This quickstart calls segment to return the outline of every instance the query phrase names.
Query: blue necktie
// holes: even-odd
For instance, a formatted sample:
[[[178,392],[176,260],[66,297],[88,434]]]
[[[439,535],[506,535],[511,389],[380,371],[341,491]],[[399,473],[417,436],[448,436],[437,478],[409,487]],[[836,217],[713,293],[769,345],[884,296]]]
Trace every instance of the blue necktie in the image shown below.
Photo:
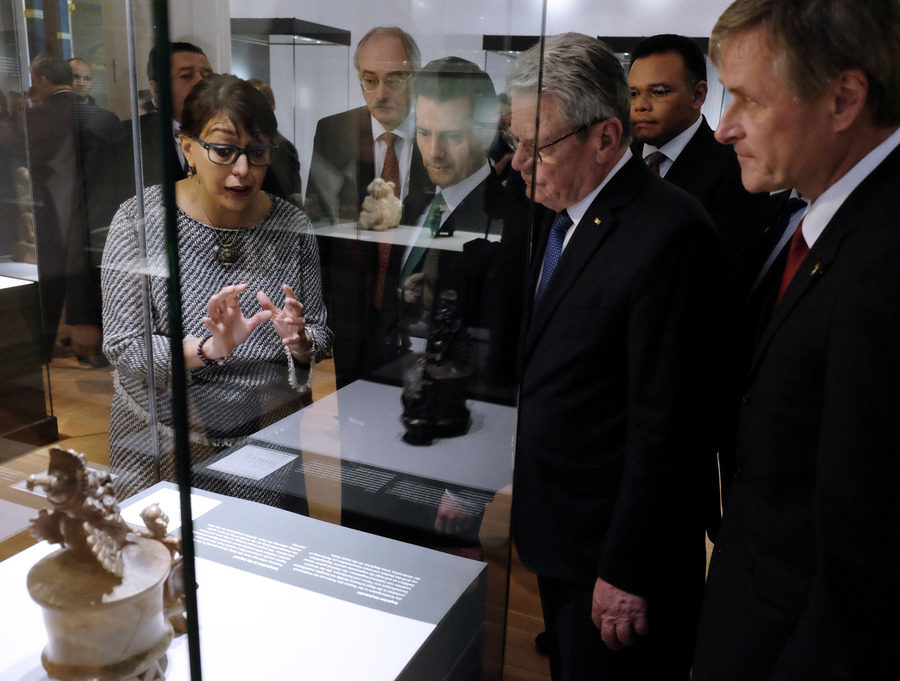
[[[565,210],[556,215],[552,225],[543,262],[542,274],[535,297],[535,303],[541,298],[549,282],[556,267],[562,252],[565,235],[573,223]]]

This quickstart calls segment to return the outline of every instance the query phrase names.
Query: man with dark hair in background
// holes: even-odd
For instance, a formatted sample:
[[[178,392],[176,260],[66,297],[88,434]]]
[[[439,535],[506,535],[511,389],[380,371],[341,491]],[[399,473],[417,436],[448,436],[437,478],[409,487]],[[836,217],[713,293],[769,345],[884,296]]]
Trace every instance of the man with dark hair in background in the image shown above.
[[[458,292],[457,304],[464,320],[471,324],[479,321],[480,289],[474,272],[469,273],[468,262],[462,253],[428,248],[437,233],[453,234],[457,230],[471,233],[471,238],[486,235],[490,228],[489,206],[500,188],[487,158],[487,151],[496,129],[498,114],[497,97],[490,77],[473,63],[457,57],[447,57],[429,63],[416,75],[413,89],[416,105],[416,142],[429,178],[434,184],[432,204],[419,216],[417,223],[421,227],[418,240],[407,248],[402,259],[399,288],[408,292],[412,281],[423,293],[416,297],[426,315],[433,311],[429,301],[437,302],[441,290],[449,288]]]
[[[469,338],[471,327],[487,324],[481,298],[490,258],[473,244],[488,245],[484,236],[491,226],[491,206],[501,187],[488,162],[487,151],[496,131],[499,107],[491,78],[474,63],[458,57],[447,57],[429,62],[414,78],[412,94],[415,105],[415,141],[429,178],[433,183],[434,200],[415,220],[408,242],[393,244],[383,307],[368,334],[366,376],[377,373],[379,379],[401,384],[420,354],[412,352],[416,336],[424,347],[439,313],[442,294],[451,292],[465,340],[466,357],[456,357],[459,373],[465,375],[464,397],[486,398],[482,381],[483,368]],[[451,551],[479,559],[482,551],[478,534],[486,503],[493,497],[483,491],[448,485],[429,495],[430,486],[406,477],[377,492],[349,483],[342,486],[342,524],[408,542]],[[443,234],[467,239],[461,249],[442,248]],[[424,491],[412,498],[395,494],[401,484]],[[508,386],[507,401],[512,402],[512,386]]]
[[[79,101],[91,104],[96,104],[91,94],[93,86],[93,73],[91,65],[84,59],[79,57],[72,57],[68,62],[73,72],[73,92],[79,97]]]
[[[161,124],[158,110],[140,116],[141,137],[143,160],[144,186],[159,184],[163,181],[163,168],[169,166],[173,181],[184,179],[187,173],[186,165],[178,138],[184,101],[194,86],[203,78],[214,72],[202,48],[187,42],[173,42],[171,46],[171,98],[173,119],[171,123],[172,136],[171,143],[162,144],[160,137]],[[147,67],[150,91],[155,103],[164,94],[159,91],[156,57],[156,47],[150,51]],[[134,184],[124,199],[134,195]]]
[[[659,175],[696,197],[711,216],[724,242],[728,277],[732,288],[725,302],[730,309],[722,311],[736,319],[753,278],[768,209],[768,192],[752,194],[741,185],[739,165],[733,149],[716,141],[712,130],[701,112],[708,91],[705,55],[693,39],[681,35],[663,34],[644,39],[634,48],[628,77],[631,91],[631,122],[635,142],[634,149]]]
[[[738,415],[734,434],[735,468],[709,573],[698,638],[693,681],[748,680],[868,680],[894,678],[900,668],[900,609],[898,525],[900,521],[900,430],[897,426],[900,374],[900,224],[896,196],[900,183],[900,0],[739,0],[726,9],[713,29],[709,51],[732,98],[716,130],[717,140],[733,145],[741,165],[743,186],[753,192],[795,188],[810,204],[777,265],[782,273],[768,290],[768,304],[742,324],[754,350],[733,405]]]

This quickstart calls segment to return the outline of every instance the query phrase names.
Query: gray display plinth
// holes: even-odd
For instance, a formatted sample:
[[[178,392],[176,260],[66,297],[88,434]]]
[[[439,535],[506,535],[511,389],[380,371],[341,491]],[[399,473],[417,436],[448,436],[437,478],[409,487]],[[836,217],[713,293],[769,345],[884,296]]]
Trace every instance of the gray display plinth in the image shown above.
[[[478,678],[484,617],[484,564],[363,533],[247,501],[199,491],[192,495],[196,552],[201,650],[204,676],[218,681],[301,678],[358,681]],[[0,623],[0,681],[39,681],[47,678],[39,658],[46,639],[39,606],[29,598],[24,579],[32,564],[58,548],[42,542],[0,564],[0,601],[4,605]],[[156,500],[175,522],[179,517],[177,488],[169,483],[160,483],[122,504],[125,519],[137,523],[139,510]],[[177,638],[169,648],[167,678],[176,681],[189,678],[186,637]]]

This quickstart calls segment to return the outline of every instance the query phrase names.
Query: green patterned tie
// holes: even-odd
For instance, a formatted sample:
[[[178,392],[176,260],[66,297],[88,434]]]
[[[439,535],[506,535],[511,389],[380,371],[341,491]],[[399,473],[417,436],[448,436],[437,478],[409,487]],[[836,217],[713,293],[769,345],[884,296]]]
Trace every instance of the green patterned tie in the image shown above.
[[[427,245],[438,231],[440,227],[442,213],[448,208],[439,191],[432,200],[429,211],[415,245],[411,250],[409,256],[403,266],[400,279],[402,286],[408,278],[414,271],[427,249]]]

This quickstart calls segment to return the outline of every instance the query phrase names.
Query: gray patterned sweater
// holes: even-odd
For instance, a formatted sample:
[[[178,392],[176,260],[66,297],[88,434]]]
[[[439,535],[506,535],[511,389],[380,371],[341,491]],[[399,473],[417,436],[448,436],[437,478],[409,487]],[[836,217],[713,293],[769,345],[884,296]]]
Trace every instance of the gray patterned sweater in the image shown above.
[[[111,225],[103,257],[102,273],[104,352],[115,367],[115,390],[110,423],[110,463],[120,498],[124,498],[156,482],[151,456],[149,401],[140,272],[149,271],[149,306],[162,477],[174,480],[174,461],[172,457],[171,360],[169,333],[167,279],[161,186],[152,187],[145,192],[147,265],[139,262],[136,198],[122,204]],[[287,282],[304,305],[306,324],[312,336],[317,362],[330,350],[332,339],[322,298],[317,246],[308,218],[288,202],[273,196],[271,212],[259,224],[237,233],[228,232],[240,257],[228,268],[215,258],[216,237],[211,229],[178,209],[177,222],[184,338],[201,337],[208,333],[202,322],[210,296],[227,285],[245,283],[249,286],[240,296],[241,312],[248,317],[260,310],[255,292],[263,290],[279,308],[285,300],[281,285]],[[266,425],[295,411],[308,399],[311,366],[296,364],[269,322],[265,322],[236,351],[226,366],[212,365],[188,371],[188,401],[192,463],[196,463]]]

